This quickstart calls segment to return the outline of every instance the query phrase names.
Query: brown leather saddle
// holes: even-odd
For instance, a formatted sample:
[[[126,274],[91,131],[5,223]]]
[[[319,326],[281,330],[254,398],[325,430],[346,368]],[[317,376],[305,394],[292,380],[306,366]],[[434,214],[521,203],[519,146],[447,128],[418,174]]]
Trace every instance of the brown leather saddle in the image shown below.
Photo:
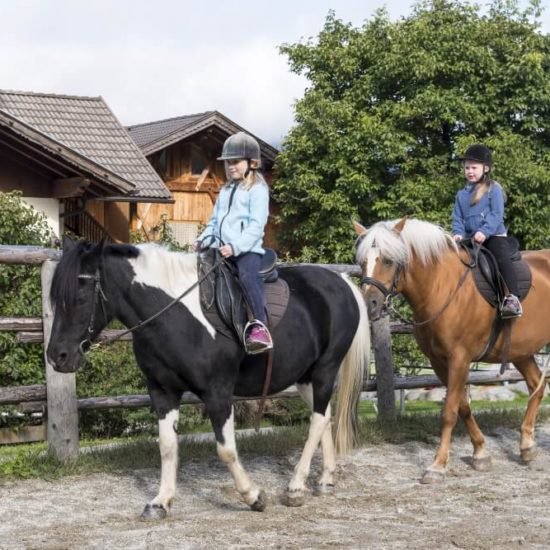
[[[198,266],[199,280],[208,273],[200,285],[200,301],[202,310],[206,318],[219,333],[231,338],[235,338],[242,343],[244,330],[249,318],[248,307],[237,276],[236,268],[231,261],[222,260],[217,248],[207,248],[198,255]],[[264,283],[264,291],[268,316],[269,329],[273,330],[281,320],[287,308],[289,297],[289,286],[283,279],[279,279],[276,267],[277,256],[274,250],[266,248],[259,274]]]
[[[477,289],[483,297],[491,306],[496,307],[501,304],[506,294],[505,283],[500,273],[496,259],[492,253],[484,247],[480,247],[472,248],[469,243],[465,243],[461,246],[468,252],[473,276]],[[532,285],[532,275],[529,265],[522,258],[518,242],[514,237],[507,237],[511,247],[512,253],[512,262],[518,281],[519,293],[519,297],[522,302],[527,295]]]

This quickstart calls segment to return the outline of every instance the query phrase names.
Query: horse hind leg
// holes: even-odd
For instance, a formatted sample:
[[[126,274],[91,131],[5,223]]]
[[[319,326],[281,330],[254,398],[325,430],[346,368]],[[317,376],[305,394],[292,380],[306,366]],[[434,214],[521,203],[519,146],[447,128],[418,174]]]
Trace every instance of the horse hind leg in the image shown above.
[[[492,464],[492,460],[490,455],[487,450],[484,436],[479,427],[472,413],[466,392],[465,390],[459,406],[459,414],[465,425],[470,437],[473,447],[472,467],[478,471],[486,471],[490,469]]]
[[[329,402],[325,415],[329,421],[321,437],[321,445],[323,470],[316,489],[316,495],[329,495],[334,493],[334,475],[336,468],[336,455],[330,420],[331,418],[331,406]],[[296,387],[302,398],[308,405],[313,410],[313,393],[311,384],[297,384]]]
[[[238,454],[236,444],[234,426],[234,415],[233,408],[229,400],[227,408],[219,405],[209,406],[209,403],[205,400],[206,407],[212,423],[217,443],[217,454],[221,461],[225,463],[233,477],[236,489],[245,503],[249,505],[252,510],[257,511],[264,511],[267,501],[265,492],[257,487],[241,464]]]
[[[537,456],[537,448],[535,438],[535,424],[540,404],[543,398],[546,387],[546,382],[539,385],[541,372],[533,355],[522,361],[517,361],[513,363],[523,376],[528,387],[530,396],[526,412],[523,419],[521,427],[520,448],[520,456],[523,463],[529,463]]]
[[[335,467],[335,455],[330,426],[330,403],[326,403],[325,414],[313,412],[310,421],[310,426],[307,439],[299,461],[295,467],[293,476],[288,485],[287,496],[287,505],[292,506],[300,506],[304,504],[305,485],[309,475],[312,458],[321,441],[323,446],[323,472],[319,485],[319,492],[328,493],[334,485],[333,478]],[[313,408],[313,397],[311,384],[298,384],[297,387],[303,399]]]
[[[175,497],[178,460],[178,451],[177,428],[179,417],[179,409],[176,408],[168,412],[164,418],[159,418],[159,444],[161,459],[161,481],[159,491],[156,497],[149,503],[145,507],[141,515],[141,519],[146,520],[153,520],[164,519]]]

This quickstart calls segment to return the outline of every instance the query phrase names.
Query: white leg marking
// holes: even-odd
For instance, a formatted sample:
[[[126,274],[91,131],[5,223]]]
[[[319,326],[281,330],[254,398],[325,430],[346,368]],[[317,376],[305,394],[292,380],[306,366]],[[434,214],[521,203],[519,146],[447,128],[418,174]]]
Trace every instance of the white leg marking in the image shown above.
[[[309,474],[310,466],[313,455],[325,431],[330,423],[329,418],[318,413],[313,413],[311,420],[308,438],[304,447],[301,458],[295,468],[294,475],[289,484],[288,490],[292,492],[301,491],[305,488],[305,482]]]
[[[321,444],[323,459],[323,471],[319,483],[320,486],[331,487],[334,485],[334,473],[336,469],[336,457],[330,419],[331,419],[331,406],[329,402],[324,416],[329,419],[327,426],[321,438]]]
[[[236,489],[241,495],[244,501],[250,506],[254,504],[258,499],[260,492],[259,488],[253,483],[248,474],[240,462],[236,446],[234,427],[234,416],[232,407],[230,416],[224,425],[222,431],[225,443],[217,443],[217,452],[219,457],[227,466],[234,479]]]
[[[158,495],[151,502],[152,505],[162,505],[167,511],[170,506],[175,496],[178,459],[177,427],[179,419],[179,410],[175,409],[167,414],[165,418],[159,421],[159,445],[161,457],[161,483]]]
[[[336,467],[336,456],[330,421],[331,417],[331,406],[329,402],[324,416],[329,420],[321,438],[321,445],[323,461],[323,471],[318,485],[327,486],[334,486],[334,474]],[[313,391],[312,384],[296,384],[296,388],[305,402],[313,409]]]

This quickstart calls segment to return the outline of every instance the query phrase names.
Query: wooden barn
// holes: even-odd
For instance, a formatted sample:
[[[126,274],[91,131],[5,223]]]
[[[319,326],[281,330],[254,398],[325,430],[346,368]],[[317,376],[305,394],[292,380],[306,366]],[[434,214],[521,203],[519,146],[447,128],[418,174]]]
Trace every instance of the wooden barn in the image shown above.
[[[133,230],[141,231],[150,238],[162,217],[165,216],[177,241],[181,244],[189,244],[195,239],[200,229],[209,219],[220,188],[225,183],[224,163],[216,160],[221,153],[224,141],[231,135],[239,131],[249,132],[217,111],[209,111],[203,113],[178,117],[127,127],[129,133],[166,185],[172,194],[173,204],[150,203],[146,204],[138,203],[131,206],[131,222]],[[259,142],[262,156],[262,171],[269,184],[272,179],[274,163],[278,150],[254,135]],[[266,233],[266,242],[273,246],[273,225],[270,221]]]
[[[172,203],[172,196],[162,180],[101,97],[83,97],[0,90],[0,191],[21,190],[25,201],[46,215],[54,233],[58,236],[67,231],[94,241],[105,238],[126,243],[129,239],[131,205],[143,203]]]

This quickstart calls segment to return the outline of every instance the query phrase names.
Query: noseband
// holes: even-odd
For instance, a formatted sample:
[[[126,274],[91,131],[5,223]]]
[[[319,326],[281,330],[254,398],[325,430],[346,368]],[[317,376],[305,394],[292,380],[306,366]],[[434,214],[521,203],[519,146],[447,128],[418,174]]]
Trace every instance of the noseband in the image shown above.
[[[384,297],[384,309],[387,310],[390,306],[392,298],[398,294],[397,287],[401,276],[402,270],[402,266],[398,266],[390,287],[389,289],[380,281],[372,277],[368,277],[366,276],[361,278],[361,284],[371,285],[378,289],[382,293]]]

